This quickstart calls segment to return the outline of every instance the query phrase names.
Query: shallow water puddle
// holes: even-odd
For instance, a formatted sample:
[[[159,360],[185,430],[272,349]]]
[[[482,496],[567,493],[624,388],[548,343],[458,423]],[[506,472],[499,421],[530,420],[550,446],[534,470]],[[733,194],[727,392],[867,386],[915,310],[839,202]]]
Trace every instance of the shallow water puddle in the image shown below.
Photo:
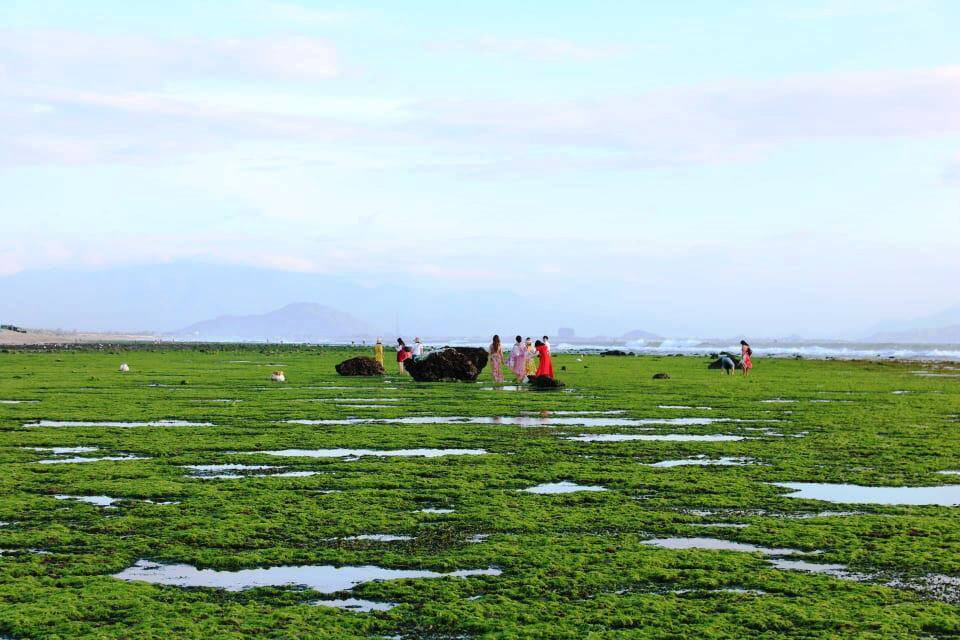
[[[596,492],[607,491],[606,488],[599,486],[579,485],[569,481],[563,481],[556,483],[546,483],[524,489],[520,491],[536,494],[562,494],[585,491],[588,492]]]
[[[445,514],[454,513],[455,511],[454,509],[444,508],[422,508],[417,511],[421,513],[434,514]]]
[[[662,434],[658,435],[646,434],[582,434],[578,436],[564,437],[565,440],[584,442],[614,442],[637,441],[693,441],[720,442],[739,441],[747,439],[742,436],[723,434],[701,435],[679,434]]]
[[[714,459],[702,455],[691,458],[672,460],[666,460],[646,465],[646,466],[666,468],[691,465],[706,466],[742,466],[756,464],[756,460],[744,457],[725,457]]]
[[[0,400],[0,404],[14,405],[19,404],[28,404],[38,403],[38,400]]]
[[[147,458],[130,455],[125,455],[121,456],[85,457],[81,456],[58,458],[44,459],[37,461],[37,464],[66,464],[85,463],[107,461],[118,461],[143,460]]]
[[[181,420],[162,420],[135,422],[111,421],[67,421],[41,420],[36,422],[24,424],[23,427],[166,427],[189,426],[214,426],[212,422],[196,422]]]
[[[760,553],[766,556],[776,556],[807,555],[799,550],[787,548],[781,549],[771,548],[719,539],[702,537],[685,538],[681,537],[672,537],[670,538],[659,538],[641,541],[641,544],[675,550],[695,549],[729,551],[749,553]]]
[[[277,477],[305,477],[319,474],[319,471],[283,471],[286,467],[267,465],[223,464],[209,464],[207,465],[184,465],[184,468],[194,471],[186,477],[209,479],[231,479]],[[241,472],[254,471],[260,471],[269,473],[221,473],[227,471],[237,471]]]
[[[78,446],[74,447],[23,447],[24,449],[43,452],[48,452],[52,455],[60,455],[76,453],[90,453],[98,450],[98,447],[84,446]]]
[[[718,523],[688,523],[687,526],[705,528],[747,528],[749,525],[745,523],[740,523],[720,522]]]
[[[344,609],[350,611],[357,612],[386,611],[398,606],[399,603],[381,602],[352,598],[347,599],[329,600],[322,600],[310,602],[309,605]]]
[[[431,449],[423,448],[421,449],[379,450],[365,449],[292,449],[269,451],[247,452],[251,454],[259,454],[283,457],[336,458],[369,456],[382,457],[439,457],[453,455],[483,455],[489,453],[484,449]]]
[[[654,425],[701,426],[724,422],[747,422],[743,420],[730,418],[702,418],[694,417],[672,418],[646,418],[642,419],[595,417],[584,416],[580,417],[567,416],[563,417],[537,416],[522,416],[469,417],[465,416],[415,416],[403,418],[358,418],[313,420],[305,419],[287,420],[286,423],[310,425],[341,425],[367,423],[389,423],[415,425],[424,424],[487,424],[532,427],[559,426],[617,427],[633,427]]]
[[[918,505],[960,506],[960,485],[952,485],[921,487],[874,487],[846,484],[814,483],[771,483],[776,486],[791,489],[793,493],[786,494],[785,497],[818,500],[837,503],[852,504]]]
[[[624,410],[541,410],[539,411],[533,411],[523,412],[523,417],[532,417],[540,419],[546,419],[552,416],[583,416],[606,415],[620,415],[627,412]]]
[[[411,536],[403,535],[379,534],[362,534],[360,535],[350,536],[342,538],[342,540],[355,541],[366,541],[389,542],[409,541],[415,539]]]
[[[658,405],[658,408],[662,409],[671,410],[713,410],[713,407],[703,406],[674,405]]]
[[[351,403],[349,404],[337,403],[333,405],[335,406],[353,409],[376,409],[380,410],[389,408],[393,408],[388,405],[372,404],[367,404]]]
[[[754,589],[749,589],[734,587],[728,588],[713,588],[695,589],[697,588],[671,590],[666,593],[681,595],[688,594],[712,594],[725,593],[751,595],[767,595],[766,591]]]
[[[762,403],[773,404],[778,404],[795,403],[799,401],[795,400],[796,399],[777,398],[773,398],[759,401]]]
[[[662,538],[642,541],[641,544],[672,550],[685,550],[692,549],[762,554],[770,565],[777,569],[826,574],[845,579],[866,580],[868,576],[847,571],[845,565],[812,563],[804,560],[787,559],[788,556],[808,556],[816,553],[787,548],[771,548],[719,539],[695,537],[693,538]]]
[[[163,564],[140,560],[132,566],[112,576],[118,579],[181,587],[205,587],[222,589],[228,591],[240,591],[259,587],[284,586],[301,587],[324,593],[333,593],[349,590],[362,583],[383,580],[482,576],[500,576],[501,570],[494,568],[455,571],[447,573],[422,570],[389,569],[371,565],[338,567],[327,565],[282,566],[234,571],[222,571],[210,569],[198,569],[188,564]]]
[[[109,507],[113,507],[115,503],[121,501],[121,498],[115,498],[107,496],[76,496],[61,494],[53,496],[58,500],[70,500],[82,502],[98,506]]]

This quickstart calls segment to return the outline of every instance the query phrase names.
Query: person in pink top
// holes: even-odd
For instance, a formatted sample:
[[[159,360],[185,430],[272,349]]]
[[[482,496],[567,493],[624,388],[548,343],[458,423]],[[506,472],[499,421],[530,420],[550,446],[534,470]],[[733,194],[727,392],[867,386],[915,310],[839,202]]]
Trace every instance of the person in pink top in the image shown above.
[[[488,350],[492,374],[495,383],[499,384],[504,382],[504,377],[502,372],[503,358],[503,352],[499,335],[494,335],[490,346]]]
[[[752,350],[748,343],[744,340],[741,340],[741,366],[744,376],[747,376],[752,368]]]
[[[522,337],[518,335],[509,356],[508,365],[518,382],[522,382],[527,376],[527,352],[526,345],[524,345]]]

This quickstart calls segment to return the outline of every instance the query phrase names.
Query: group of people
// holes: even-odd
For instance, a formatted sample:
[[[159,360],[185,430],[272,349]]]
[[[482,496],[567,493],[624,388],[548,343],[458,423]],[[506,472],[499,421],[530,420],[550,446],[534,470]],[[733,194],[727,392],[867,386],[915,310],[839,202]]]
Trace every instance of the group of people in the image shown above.
[[[518,382],[523,382],[532,377],[547,376],[553,378],[553,373],[550,346],[548,335],[534,342],[529,336],[525,339],[518,334],[506,362],[508,367]],[[397,338],[396,357],[399,373],[405,373],[404,362],[410,359],[417,360],[423,357],[424,346],[420,338],[416,337],[412,346],[408,346],[402,338]],[[504,383],[504,351],[499,335],[494,335],[488,350],[492,374],[495,383]],[[746,341],[741,340],[741,357],[740,366],[744,376],[748,375],[752,367],[752,349]],[[384,363],[384,346],[381,338],[377,338],[374,348],[374,358],[382,367]],[[729,373],[737,366],[728,358],[724,358],[724,369]]]
[[[529,336],[525,340],[518,335],[507,359],[507,366],[520,383],[531,377],[547,376],[552,378],[553,374],[549,338],[545,335],[541,340],[533,341]],[[412,346],[408,346],[402,338],[397,338],[396,359],[398,370],[401,374],[405,373],[405,362],[410,359],[417,360],[423,357],[424,346],[420,338],[416,337]],[[503,366],[504,362],[504,351],[498,334],[494,335],[488,350],[493,378],[496,383],[504,382]],[[377,338],[374,348],[374,358],[382,367],[384,364],[384,346],[381,338]]]
[[[396,360],[400,374],[405,373],[405,369],[404,362],[410,359],[417,360],[423,357],[424,346],[420,338],[416,337],[412,346],[408,346],[402,338],[397,338],[396,355]],[[374,358],[382,367],[384,364],[384,346],[381,338],[377,338],[374,348]]]
[[[507,360],[507,366],[513,374],[518,382],[523,382],[532,377],[546,376],[552,378],[553,372],[549,339],[547,335],[534,343],[529,336],[524,342],[523,336],[517,335]],[[503,366],[504,362],[504,355],[502,345],[498,335],[494,335],[490,346],[488,350],[492,374],[495,384],[504,382]]]

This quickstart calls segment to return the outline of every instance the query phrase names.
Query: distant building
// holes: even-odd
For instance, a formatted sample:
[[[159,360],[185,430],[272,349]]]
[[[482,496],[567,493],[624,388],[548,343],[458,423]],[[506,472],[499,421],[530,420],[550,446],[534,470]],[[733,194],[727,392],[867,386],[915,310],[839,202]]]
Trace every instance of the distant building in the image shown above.
[[[558,339],[570,339],[574,338],[576,334],[574,329],[567,327],[562,327],[558,329],[557,334]]]

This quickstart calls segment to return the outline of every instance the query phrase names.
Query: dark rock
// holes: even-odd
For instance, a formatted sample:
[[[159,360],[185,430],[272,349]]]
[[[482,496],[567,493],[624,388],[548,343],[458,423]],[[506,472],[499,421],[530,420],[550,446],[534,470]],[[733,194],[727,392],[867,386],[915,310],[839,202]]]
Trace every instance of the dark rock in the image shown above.
[[[608,350],[601,352],[600,356],[629,356],[633,354],[620,350]]]
[[[406,370],[417,382],[466,381],[471,382],[476,380],[480,373],[487,363],[488,355],[483,348],[449,347],[440,351],[434,352],[418,360],[407,360],[404,364]]]
[[[348,359],[340,363],[335,366],[337,373],[343,376],[372,376],[385,375],[385,370],[383,366],[372,357],[361,356]]]
[[[662,373],[657,373],[653,375],[653,379],[668,379],[670,378],[669,374],[660,372]]]
[[[564,383],[549,376],[534,376],[529,378],[528,382],[535,390],[543,390],[556,389],[564,387]]]
[[[561,366],[560,369],[562,371],[566,371],[566,366]]]

